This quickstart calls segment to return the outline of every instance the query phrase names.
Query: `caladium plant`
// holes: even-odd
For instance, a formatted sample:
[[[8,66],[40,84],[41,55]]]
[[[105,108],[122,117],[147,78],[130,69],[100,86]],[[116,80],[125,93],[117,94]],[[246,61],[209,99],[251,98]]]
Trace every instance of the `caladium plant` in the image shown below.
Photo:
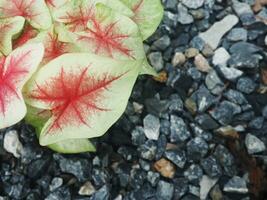
[[[76,153],[95,150],[94,146],[88,139],[101,136],[115,123],[125,110],[130,93],[139,74],[156,74],[153,68],[148,64],[142,42],[153,33],[159,24],[162,17],[163,11],[160,0],[10,0],[0,0],[0,129],[11,126],[24,118],[26,122],[34,126],[41,145],[46,146],[53,150],[64,153]]]

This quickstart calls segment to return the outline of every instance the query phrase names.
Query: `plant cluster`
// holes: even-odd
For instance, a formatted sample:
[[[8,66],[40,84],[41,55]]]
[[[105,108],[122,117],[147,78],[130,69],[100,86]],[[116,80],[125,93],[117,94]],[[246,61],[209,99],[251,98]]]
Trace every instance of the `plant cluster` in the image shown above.
[[[149,37],[156,29],[160,22],[163,14],[163,10],[160,0],[0,0],[0,129],[8,127],[25,118],[26,122],[34,126],[38,135],[40,144],[62,153],[73,153],[96,150],[88,138],[102,136],[125,110],[130,93],[139,74],[155,74],[153,68],[148,64],[142,42]]]

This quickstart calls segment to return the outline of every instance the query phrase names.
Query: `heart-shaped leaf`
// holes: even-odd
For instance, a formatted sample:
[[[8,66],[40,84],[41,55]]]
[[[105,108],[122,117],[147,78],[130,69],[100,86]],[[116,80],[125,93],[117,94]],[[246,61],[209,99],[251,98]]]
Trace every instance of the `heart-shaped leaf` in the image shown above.
[[[63,55],[53,60],[39,70],[34,79],[35,81],[30,82],[25,91],[29,91],[26,95],[28,97],[27,102],[34,107],[51,110],[52,116],[47,122],[43,128],[40,135],[40,145],[49,145],[64,140],[74,138],[90,138],[103,135],[114,122],[121,116],[124,111],[134,83],[140,70],[141,62],[133,61],[121,61],[86,53],[73,53]]]
[[[45,0],[0,0],[0,18],[6,18],[10,17],[21,16],[25,18],[34,28],[41,29],[46,29],[50,27],[52,23],[50,13],[48,8],[44,1]]]
[[[44,51],[44,48],[42,44],[32,44],[30,45],[26,45],[15,50],[7,57],[1,57],[0,60],[0,129],[10,126],[18,122],[25,116],[26,112],[26,107],[21,92],[22,88],[26,82],[31,76],[37,68],[42,59]]]
[[[12,51],[12,38],[22,30],[23,26],[25,21],[23,17],[18,16],[16,17],[4,19],[0,19],[0,52],[2,52],[2,54],[7,55]]]
[[[26,23],[24,27],[24,28],[19,36],[13,40],[13,48],[16,48],[23,45],[29,41],[31,39],[37,36],[38,32],[37,30],[32,27],[32,26],[27,23]]]
[[[160,23],[161,20],[163,16],[163,8],[160,0],[120,0],[127,5],[134,13],[134,17],[131,18],[138,24],[143,37],[143,40],[147,39],[149,36],[153,34]]]
[[[46,146],[49,148],[57,152],[69,154],[85,152],[92,152],[96,151],[96,150],[94,146],[89,140],[85,138],[86,139],[68,139]],[[47,121],[51,116],[51,112],[50,111],[38,109],[27,105],[27,114],[25,118],[26,123],[30,124],[35,128],[38,139],[43,127]]]
[[[72,32],[80,31],[84,31],[87,27],[87,23],[91,20],[95,13],[95,5],[100,2],[119,12],[120,12],[127,16],[133,16],[133,14],[131,10],[126,6],[124,4],[117,0],[72,0],[62,6],[59,9],[53,10],[53,17],[55,21],[60,22],[66,24],[67,28]]]
[[[41,31],[36,37],[28,41],[30,43],[35,43],[39,42],[43,43],[43,44],[45,48],[44,59],[43,57],[42,65],[43,65],[57,57],[65,53],[77,52],[78,51],[77,47],[73,44],[68,42],[61,42],[59,39],[59,38],[58,34],[53,26],[51,28],[45,31]]]

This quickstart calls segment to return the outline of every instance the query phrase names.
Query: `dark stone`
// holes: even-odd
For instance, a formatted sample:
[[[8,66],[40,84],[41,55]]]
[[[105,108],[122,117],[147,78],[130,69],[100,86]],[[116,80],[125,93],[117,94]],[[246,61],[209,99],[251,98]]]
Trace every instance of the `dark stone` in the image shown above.
[[[196,137],[192,139],[187,143],[187,153],[189,158],[195,160],[199,160],[205,156],[207,154],[209,147],[206,141],[203,139],[199,137]]]
[[[71,195],[69,189],[65,187],[61,187],[57,189],[49,194],[45,199],[48,200],[71,200]]]
[[[231,102],[227,101],[222,101],[218,107],[217,107],[212,111],[211,112],[212,117],[218,121],[223,125],[227,125],[231,123],[234,115],[241,113],[241,107]]]
[[[176,150],[178,151],[174,150],[167,150],[165,153],[165,157],[169,160],[173,162],[177,167],[182,168],[185,166],[186,160],[186,156],[184,151]]]
[[[157,150],[157,145],[155,141],[151,140],[147,140],[145,143],[140,146],[139,145],[138,152],[140,153],[140,157],[147,160],[153,160],[155,157]]]
[[[157,192],[156,194],[158,199],[171,200],[173,196],[174,188],[173,184],[163,181],[159,181],[157,187]]]
[[[204,114],[196,116],[195,121],[196,119],[196,121],[200,126],[202,129],[207,130],[211,130],[216,129],[220,126],[219,125],[214,119],[210,117],[211,116],[207,114]]]
[[[210,156],[202,160],[201,161],[201,165],[206,174],[212,178],[216,177],[220,177],[222,174],[222,169],[215,157],[211,156]]]
[[[62,172],[72,174],[77,177],[77,179],[81,182],[83,182],[89,179],[91,174],[91,168],[92,168],[91,164],[87,159],[79,158],[66,158],[58,154],[54,154],[54,158],[59,164],[59,166]]]

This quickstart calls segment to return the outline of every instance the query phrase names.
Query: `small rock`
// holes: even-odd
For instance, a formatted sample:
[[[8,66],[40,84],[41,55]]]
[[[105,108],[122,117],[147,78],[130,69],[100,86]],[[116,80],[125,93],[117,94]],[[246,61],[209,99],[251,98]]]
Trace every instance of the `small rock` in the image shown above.
[[[201,161],[201,165],[203,168],[203,169],[208,176],[212,178],[216,178],[221,176],[222,175],[222,171],[221,167],[217,161],[213,156],[210,156],[206,158]]]
[[[217,95],[221,94],[224,89],[224,84],[221,80],[217,74],[215,70],[211,70],[213,71],[210,71],[206,77],[205,82],[205,83],[207,87],[211,92],[213,94]]]
[[[184,151],[183,151],[167,150],[165,153],[166,158],[174,163],[177,167],[182,168],[185,166],[186,160],[186,156]]]
[[[160,121],[159,118],[154,116],[154,115],[149,114],[144,118],[143,122],[144,126],[144,132],[147,138],[153,140],[158,140],[159,136],[160,125]]]
[[[50,193],[45,199],[46,200],[71,200],[71,195],[69,189],[65,187],[61,187],[57,189]]]
[[[205,46],[205,43],[200,37],[196,36],[190,41],[190,46],[199,50],[200,51],[202,51]]]
[[[213,179],[209,178],[208,176],[204,175],[200,181],[199,186],[200,184],[200,199],[202,200],[206,200],[206,199],[211,188],[216,184],[218,180],[217,178]]]
[[[159,181],[157,188],[157,194],[156,194],[159,199],[170,200],[171,200],[173,196],[174,188],[173,184],[169,183],[165,181]]]
[[[14,157],[18,158],[20,157],[23,150],[23,147],[20,141],[19,140],[18,134],[16,130],[11,130],[5,133],[4,140],[3,144],[4,148],[7,152],[12,153]]]
[[[190,182],[194,182],[195,181],[199,182],[199,181],[203,175],[203,171],[201,167],[200,166],[196,164],[192,164],[184,173],[184,175]]]
[[[172,64],[174,67],[179,65],[179,66],[184,64],[186,60],[186,58],[184,54],[180,52],[176,52],[173,57],[172,60]]]
[[[93,196],[89,199],[92,200],[108,200],[110,199],[110,195],[108,186],[106,185],[103,186],[93,194]]]
[[[218,70],[220,71],[224,78],[230,81],[231,81],[235,82],[236,80],[237,79],[244,74],[243,73],[241,70],[240,70],[233,67],[227,67],[223,65],[218,65]]]
[[[215,103],[217,102],[217,98],[211,94],[209,90],[203,85],[201,85],[199,89],[193,93],[191,97],[197,104],[198,111],[201,113],[205,111],[211,106]]]
[[[188,180],[184,178],[178,178],[173,180],[174,182],[174,196],[176,199],[180,199],[188,192],[189,188],[188,184]]]
[[[187,7],[191,9],[195,9],[199,8],[204,4],[204,0],[189,0],[191,1],[186,0],[182,0],[182,3]]]
[[[204,47],[202,51],[202,54],[206,57],[210,57],[214,55],[214,51],[209,45],[205,43]]]
[[[256,117],[256,118],[250,121],[248,126],[253,129],[261,129],[263,125],[264,121],[264,117]]]
[[[53,191],[61,186],[62,186],[63,182],[63,179],[59,177],[54,177],[56,178],[53,178],[50,185],[49,186],[49,190],[52,191]]]
[[[157,72],[161,71],[163,69],[164,65],[163,58],[161,52],[153,52],[149,54],[148,57],[149,60],[151,65],[152,65]]]
[[[200,137],[196,137],[192,139],[187,143],[187,151],[189,158],[190,158],[194,160],[199,160],[204,157],[207,153],[209,148],[207,142],[201,138]]]
[[[262,115],[266,120],[267,118],[267,105],[263,107],[265,108],[262,109]]]
[[[145,143],[140,146],[139,146],[138,150],[140,153],[141,158],[149,160],[153,160],[155,157],[157,150],[157,146],[155,142],[153,141],[155,140],[147,140]]]
[[[230,55],[225,48],[221,47],[216,50],[212,59],[212,63],[216,66],[218,65],[225,66],[227,65],[227,61],[229,60],[231,56]]]
[[[224,186],[223,191],[228,192],[235,193],[239,193],[244,194],[248,193],[248,189],[246,183],[246,182],[243,178],[236,176],[235,176],[227,182]]]
[[[167,35],[165,35],[163,36],[157,40],[153,43],[152,49],[164,51],[170,44],[170,41],[171,43],[169,36]]]
[[[247,40],[247,36],[248,34],[246,29],[242,28],[235,28],[231,30],[227,36],[227,39],[234,42],[239,41],[245,41]]]
[[[199,124],[202,129],[207,130],[211,130],[215,129],[219,127],[219,125],[214,119],[209,116],[211,115],[205,114],[201,114],[203,115],[198,115],[195,119],[198,124]]]
[[[223,200],[224,199],[223,196],[222,192],[219,185],[215,185],[211,190],[210,192],[210,196],[212,199],[213,200]]]
[[[206,32],[202,33],[199,34],[200,37],[208,44],[213,48],[211,49],[216,49],[218,46],[220,42],[222,37],[238,23],[239,20],[238,19],[235,15],[228,15],[220,21],[213,24]]]
[[[77,158],[68,158],[68,159],[58,154],[54,154],[54,158],[59,164],[59,166],[62,172],[72,174],[77,177],[77,179],[81,182],[85,181],[90,177],[91,169],[91,164],[87,159]]]
[[[238,81],[236,87],[238,90],[244,93],[249,94],[253,92],[255,90],[256,86],[256,85],[253,80],[248,77],[241,77]]]
[[[229,176],[231,176],[235,175],[236,170],[235,167],[235,160],[232,154],[231,154],[227,148],[222,145],[218,145],[215,150],[214,155],[221,165],[223,169],[225,174]]]
[[[194,185],[189,185],[189,193],[195,195],[193,196],[199,197],[200,195],[200,188]]]
[[[176,171],[175,168],[174,164],[171,163],[171,162],[164,158],[161,159],[156,162],[155,162],[154,166],[156,170],[157,171],[164,177],[169,178],[173,178],[174,176]]]
[[[243,25],[249,25],[253,24],[256,20],[256,19],[250,5],[244,2],[236,1],[238,0],[233,0],[233,8],[234,10],[237,14],[241,20]]]
[[[138,146],[144,144],[146,140],[146,138],[143,127],[139,126],[137,126],[131,133],[132,142],[133,144]]]
[[[239,105],[243,105],[248,103],[246,99],[242,93],[232,89],[229,89],[228,91],[224,93],[224,97],[225,97],[230,101],[234,103]]]
[[[199,54],[199,50],[195,48],[190,48],[185,51],[185,56],[188,58],[193,58],[197,55]]]
[[[88,181],[84,183],[80,188],[78,194],[84,196],[89,196],[95,193],[96,190],[95,189],[91,182]]]
[[[231,123],[234,116],[235,115],[241,113],[241,107],[238,105],[228,101],[222,101],[219,106],[218,106],[213,110],[210,112],[213,118],[220,122],[223,125],[227,125]]]
[[[153,186],[151,187],[155,187],[160,179],[160,174],[156,172],[149,171],[147,174],[147,178],[148,182]]]
[[[192,14],[191,16],[188,12],[188,9],[184,6],[182,4],[178,4],[178,8],[177,6],[178,12],[178,21],[182,24],[190,24],[194,22],[194,20],[192,16]]]
[[[249,154],[253,154],[262,152],[266,150],[266,147],[264,143],[259,139],[255,136],[249,133],[246,136],[245,141],[245,145],[246,143],[247,150]]]
[[[195,56],[194,63],[195,64],[197,69],[202,72],[208,72],[212,69],[211,68],[208,62],[205,57],[201,54],[197,54],[199,55]]]
[[[189,132],[185,123],[182,118],[178,117],[174,115],[171,115],[171,119],[170,120],[171,124],[170,129],[171,134],[170,137],[171,142],[178,142],[187,140],[190,136],[190,132]]]

